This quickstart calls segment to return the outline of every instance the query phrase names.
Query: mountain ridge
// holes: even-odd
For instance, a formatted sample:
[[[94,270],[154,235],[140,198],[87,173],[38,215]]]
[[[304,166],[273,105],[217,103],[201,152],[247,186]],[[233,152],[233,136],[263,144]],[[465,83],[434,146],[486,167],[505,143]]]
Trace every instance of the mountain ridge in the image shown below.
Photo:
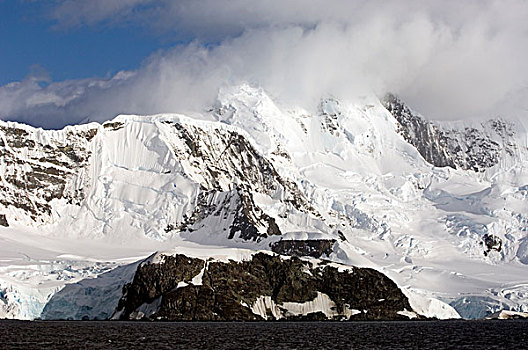
[[[116,252],[97,259],[100,263],[115,267],[113,254],[129,256],[146,255],[151,246],[161,250],[178,246],[180,254],[203,245],[214,256],[218,248],[270,250],[281,241],[303,242],[334,241],[330,250],[324,249],[323,257],[344,264],[374,268],[390,277],[401,287],[428,300],[439,299],[452,304],[465,317],[496,311],[501,307],[523,312],[528,306],[524,294],[528,287],[527,281],[518,280],[525,268],[528,254],[526,197],[528,151],[517,134],[510,135],[505,122],[474,127],[459,133],[451,132],[449,140],[420,146],[420,142],[443,135],[399,100],[400,108],[388,108],[374,96],[353,103],[324,98],[316,115],[297,109],[283,111],[260,89],[242,86],[221,92],[216,106],[200,120],[174,114],[151,116],[120,116],[107,123],[68,127],[61,131],[44,131],[13,123],[0,122],[2,161],[0,165],[2,180],[0,211],[10,227],[1,229],[2,239],[11,242],[13,232],[38,231],[42,239],[85,239],[111,243]],[[18,259],[4,263],[4,274],[0,276],[0,290],[12,289],[26,280],[13,271]],[[441,167],[421,149],[441,148]],[[292,253],[312,251],[311,243],[294,243]],[[134,241],[145,242],[145,249],[129,254],[127,245]],[[413,138],[419,128],[430,128],[429,138]],[[93,266],[89,256],[74,259],[81,266]],[[51,278],[48,272],[38,272],[34,280]],[[490,277],[481,278],[482,268],[490,269]],[[490,150],[497,150],[491,158],[480,157],[495,146]],[[64,284],[57,282],[53,288],[63,288]],[[497,130],[507,134],[502,139]]]

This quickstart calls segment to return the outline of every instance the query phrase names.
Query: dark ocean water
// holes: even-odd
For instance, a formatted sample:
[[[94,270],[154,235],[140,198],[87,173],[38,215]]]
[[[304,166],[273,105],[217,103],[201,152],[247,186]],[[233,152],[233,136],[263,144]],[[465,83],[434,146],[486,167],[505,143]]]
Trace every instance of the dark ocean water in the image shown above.
[[[480,349],[528,349],[528,321],[513,321],[438,321],[416,322],[354,322],[348,323],[326,322],[257,322],[253,323],[231,322],[208,323],[194,322],[168,323],[93,321],[80,322],[72,321],[36,321],[32,322],[18,321],[0,321],[0,349],[304,349]]]

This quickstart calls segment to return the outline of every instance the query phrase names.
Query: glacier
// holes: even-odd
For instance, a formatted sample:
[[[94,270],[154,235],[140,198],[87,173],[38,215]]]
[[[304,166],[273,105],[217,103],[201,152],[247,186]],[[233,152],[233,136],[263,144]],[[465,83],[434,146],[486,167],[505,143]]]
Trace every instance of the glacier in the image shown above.
[[[157,251],[169,251],[197,257],[241,260],[252,251],[268,251],[280,240],[305,240],[333,242],[322,258],[343,264],[376,269],[391,278],[406,294],[415,311],[427,317],[450,318],[482,318],[499,311],[528,312],[528,135],[521,125],[501,119],[484,122],[429,122],[395,97],[362,96],[346,101],[324,98],[315,112],[296,106],[284,106],[261,89],[245,85],[222,89],[214,106],[196,117],[167,113],[153,116],[121,115],[109,122],[70,126],[62,130],[43,130],[12,122],[0,121],[0,204],[0,271],[0,318],[108,318],[114,313],[123,285],[132,279],[134,266]],[[319,295],[315,308],[326,308],[328,301]],[[302,310],[306,306],[295,305],[292,310]]]

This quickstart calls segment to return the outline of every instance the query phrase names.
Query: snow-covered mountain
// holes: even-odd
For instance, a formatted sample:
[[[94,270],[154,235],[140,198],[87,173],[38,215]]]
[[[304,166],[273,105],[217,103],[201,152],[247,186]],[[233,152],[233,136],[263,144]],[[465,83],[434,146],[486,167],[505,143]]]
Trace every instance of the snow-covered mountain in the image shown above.
[[[337,263],[376,269],[395,281],[407,296],[414,311],[425,316],[478,318],[503,309],[528,312],[528,143],[525,129],[502,118],[483,123],[430,123],[391,94],[381,100],[373,96],[344,101],[323,98],[316,113],[274,102],[263,90],[244,85],[222,90],[214,107],[198,118],[172,114],[149,116],[119,116],[108,123],[71,126],[59,131],[44,130],[10,122],[0,123],[0,317],[26,318],[49,317],[111,317],[123,296],[122,287],[133,280],[139,260],[159,250],[163,257],[184,254],[191,258],[251,261],[256,251],[272,251],[286,255],[306,256],[304,260],[323,258]],[[248,305],[248,309],[266,308],[261,304]]]

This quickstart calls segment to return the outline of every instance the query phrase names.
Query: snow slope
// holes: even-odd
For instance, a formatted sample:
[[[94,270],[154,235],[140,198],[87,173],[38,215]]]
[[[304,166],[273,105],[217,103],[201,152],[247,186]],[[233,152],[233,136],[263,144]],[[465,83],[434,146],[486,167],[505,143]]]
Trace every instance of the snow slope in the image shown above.
[[[158,250],[174,249],[182,253],[200,251],[203,256],[236,255],[239,249],[270,249],[271,244],[281,239],[336,240],[328,259],[341,263],[375,268],[389,276],[409,294],[413,308],[426,316],[457,317],[452,305],[463,318],[483,317],[501,309],[528,312],[528,145],[526,131],[508,122],[427,124],[410,112],[404,120],[374,96],[342,101],[323,99],[317,112],[275,103],[263,90],[244,85],[222,90],[214,107],[199,120],[180,115],[120,116],[110,122],[69,127],[59,131],[48,131],[14,123],[0,122],[0,196],[0,214],[4,215],[10,227],[0,227],[0,317],[21,318],[40,318],[47,302],[67,284],[71,285],[56,304],[47,306],[45,315],[82,316],[74,306],[77,292],[103,285],[117,266],[133,262]],[[435,148],[448,162],[439,167],[425,150]],[[113,310],[95,309],[89,316],[110,315]],[[114,278],[122,284],[132,277],[116,272]],[[104,304],[111,309],[115,298]],[[93,282],[81,280],[98,276]]]

